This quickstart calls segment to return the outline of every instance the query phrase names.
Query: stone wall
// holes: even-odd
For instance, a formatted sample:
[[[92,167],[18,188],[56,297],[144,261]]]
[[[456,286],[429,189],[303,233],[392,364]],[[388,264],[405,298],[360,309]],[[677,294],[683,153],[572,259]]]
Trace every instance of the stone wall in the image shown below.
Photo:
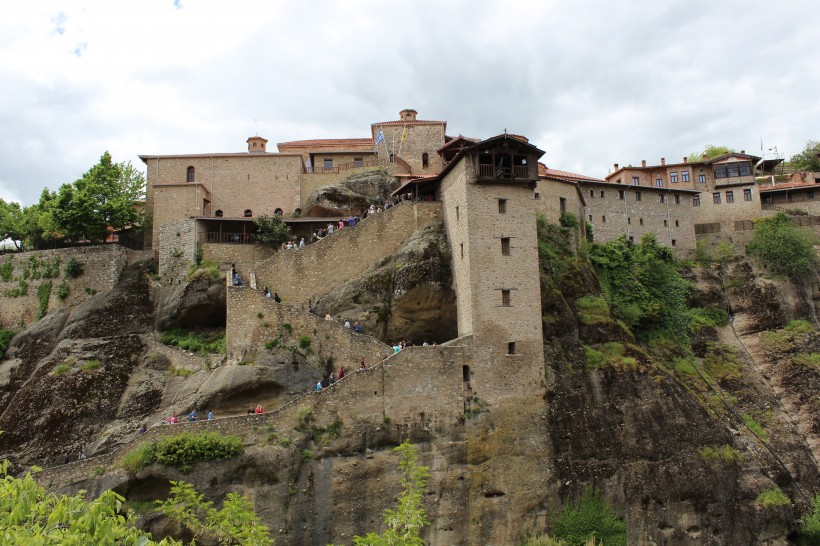
[[[274,255],[278,251],[269,245],[259,244],[204,243],[200,243],[203,259],[215,261],[219,264],[229,266],[234,263],[237,271],[243,279],[248,279],[251,272],[255,270],[257,266]]]
[[[695,236],[692,197],[692,193],[676,192],[661,188],[604,184],[580,183],[586,203],[586,221],[592,224],[594,240],[598,242],[608,242],[624,235],[637,242],[647,233],[653,233],[661,244],[683,250],[691,250],[695,248]],[[640,192],[640,201],[636,196]]]
[[[191,216],[191,207],[198,211],[197,215],[213,216],[217,210],[223,210],[223,217],[243,217],[244,210],[251,210],[254,216],[265,214],[272,215],[276,208],[281,208],[288,215],[300,206],[300,189],[303,168],[302,157],[298,154],[215,154],[201,155],[156,157],[146,157],[147,194],[146,199],[146,213],[152,216],[154,228],[152,234],[154,245],[163,224]],[[194,184],[201,184],[208,193],[209,204],[186,195],[179,199],[160,198],[159,191],[163,184],[174,184],[186,187],[188,167],[194,167]]]
[[[320,297],[335,287],[361,274],[374,264],[395,253],[399,246],[416,230],[431,222],[439,220],[441,215],[441,204],[437,202],[405,202],[380,214],[369,216],[355,227],[338,230],[330,236],[295,252],[279,252],[258,266],[255,272],[258,286],[268,286],[272,291],[276,291],[288,303],[303,302]]]
[[[128,250],[119,245],[110,244],[85,247],[36,251],[5,255],[0,258],[0,265],[12,262],[12,281],[6,282],[0,281],[0,326],[14,330],[35,322],[39,311],[39,302],[37,294],[37,286],[50,281],[52,285],[48,308],[49,312],[78,305],[97,292],[105,292],[111,290],[128,261]],[[34,269],[31,262],[38,261],[41,265],[37,268],[41,274],[45,265],[52,265],[55,258],[59,258],[59,277],[50,279],[33,279]],[[83,274],[76,278],[66,278],[64,274],[65,265],[73,258],[83,267]],[[26,296],[13,297],[8,295],[11,290],[19,289],[21,280],[28,286]],[[57,289],[64,282],[69,288],[68,296],[62,301],[57,295]]]
[[[550,223],[557,224],[562,213],[561,208],[562,199],[566,207],[566,212],[574,214],[582,224],[585,216],[584,206],[578,193],[577,184],[570,182],[565,182],[554,180],[538,180],[535,192],[536,200],[534,206],[536,210],[544,214]]]
[[[410,165],[413,174],[432,174],[440,172],[443,166],[441,158],[436,151],[444,144],[444,136],[446,124],[442,122],[409,122],[405,124],[374,125],[374,142],[380,128],[384,135],[384,142],[380,143],[377,148],[380,159],[388,159],[390,154],[394,154]],[[422,154],[428,153],[428,167],[423,169]],[[401,143],[401,136],[406,127],[406,134],[405,141]]]
[[[159,265],[159,273],[165,282],[173,282],[182,278],[187,272],[192,264],[196,263],[197,245],[196,221],[192,219],[184,219],[162,225],[160,231],[160,244],[158,253]]]
[[[109,472],[121,456],[143,442],[155,440],[185,432],[217,432],[223,435],[252,436],[270,426],[278,432],[290,434],[297,423],[296,416],[305,407],[310,408],[319,425],[324,425],[336,419],[349,422],[359,418],[375,419],[398,429],[415,426],[429,430],[463,425],[464,403],[463,366],[470,362],[470,347],[454,346],[409,347],[361,372],[352,373],[331,387],[319,392],[309,393],[275,410],[259,415],[240,416],[172,425],[155,425],[142,435],[134,435],[132,439],[114,452],[46,469],[34,476],[41,485],[58,490],[97,475],[99,468]],[[126,479],[124,471],[118,471],[121,479]],[[418,378],[429,378],[425,382]]]
[[[470,250],[468,242],[472,218],[467,199],[467,162],[460,160],[446,175],[442,181],[440,191],[443,202],[443,217],[448,240],[451,250],[454,285],[456,292],[458,331],[459,336],[471,335],[473,330],[473,312],[471,292],[473,270],[470,261]]]
[[[237,287],[229,286],[227,296],[227,326],[226,335],[229,360],[253,361],[257,352],[263,350],[264,344],[278,338],[280,345],[288,347],[300,347],[300,336],[310,336],[310,350],[326,361],[332,359],[334,369],[344,366],[349,370],[358,369],[360,357],[364,357],[367,365],[371,365],[392,354],[392,348],[369,335],[357,333],[338,322],[325,320],[307,312],[306,306],[301,304],[277,304],[273,299],[264,297],[261,290],[254,290],[246,286]]]

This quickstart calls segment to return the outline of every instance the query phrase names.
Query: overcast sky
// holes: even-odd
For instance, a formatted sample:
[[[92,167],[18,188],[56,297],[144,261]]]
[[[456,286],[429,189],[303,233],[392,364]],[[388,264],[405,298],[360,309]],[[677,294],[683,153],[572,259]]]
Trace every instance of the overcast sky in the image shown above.
[[[247,137],[257,133],[273,143],[308,138],[370,137],[369,123],[397,119],[401,108],[416,108],[420,119],[447,120],[447,133],[486,138],[507,131],[525,135],[547,153],[542,159],[549,167],[602,177],[617,163],[674,161],[711,143],[756,153],[775,146],[788,157],[801,150],[808,139],[820,140],[820,45],[812,3],[805,0],[755,1],[556,1],[318,2],[311,1],[119,0],[16,1],[5,6],[0,23],[0,198],[33,204],[44,186],[54,189],[77,178],[109,150],[116,161],[130,161],[143,170],[138,154],[245,152]]]

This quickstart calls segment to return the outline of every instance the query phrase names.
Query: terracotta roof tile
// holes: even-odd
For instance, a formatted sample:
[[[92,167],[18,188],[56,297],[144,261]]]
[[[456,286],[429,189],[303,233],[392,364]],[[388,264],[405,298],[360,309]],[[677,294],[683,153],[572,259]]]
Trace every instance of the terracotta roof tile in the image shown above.
[[[294,141],[282,142],[277,144],[277,147],[317,147],[324,146],[328,147],[349,146],[361,145],[364,146],[373,146],[373,138],[348,138],[346,139],[314,139]]]
[[[800,181],[796,182],[777,183],[773,186],[769,185],[763,185],[759,187],[759,192],[768,192],[788,189],[805,188],[820,188],[820,184],[809,182]]]
[[[540,177],[551,178],[573,182],[582,181],[605,182],[605,180],[555,169],[551,169],[539,162],[538,167],[539,175]]]

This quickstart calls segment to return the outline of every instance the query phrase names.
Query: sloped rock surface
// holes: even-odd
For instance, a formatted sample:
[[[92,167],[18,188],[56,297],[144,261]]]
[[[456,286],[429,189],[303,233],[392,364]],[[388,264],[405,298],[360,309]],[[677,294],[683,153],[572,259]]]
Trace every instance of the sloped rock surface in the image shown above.
[[[339,185],[325,186],[307,199],[306,206],[306,216],[340,216],[360,214],[372,204],[382,206],[389,199],[391,191],[397,187],[395,179],[385,169],[376,169],[352,174]]]

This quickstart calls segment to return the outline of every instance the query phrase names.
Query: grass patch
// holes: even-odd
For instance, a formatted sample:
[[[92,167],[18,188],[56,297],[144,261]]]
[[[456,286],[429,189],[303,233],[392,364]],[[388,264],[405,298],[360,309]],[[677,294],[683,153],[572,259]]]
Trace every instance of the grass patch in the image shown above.
[[[84,362],[80,367],[81,370],[86,371],[93,371],[98,369],[102,366],[102,362],[96,359],[92,359]]]
[[[777,507],[789,505],[791,500],[784,494],[780,488],[776,487],[761,492],[756,498],[756,502],[764,507]]]
[[[591,295],[587,295],[577,299],[575,303],[578,310],[579,319],[585,324],[590,325],[612,321],[610,314],[610,307],[607,301],[601,297]]]
[[[785,328],[785,330],[791,333],[810,333],[815,331],[814,326],[810,322],[803,320],[792,320]]]
[[[187,377],[196,372],[187,368],[178,368],[171,365],[168,370],[169,375],[173,376],[182,377]]]
[[[62,364],[59,364],[53,369],[52,374],[53,376],[57,377],[71,370],[72,368],[71,366],[65,363],[60,363]]]
[[[64,267],[63,271],[65,278],[76,278],[83,274],[83,268],[82,264],[75,259],[71,258]]]
[[[682,378],[687,377],[697,376],[698,374],[694,363],[690,359],[682,358],[673,358],[672,362],[674,371],[677,376]]]
[[[781,331],[768,331],[761,334],[761,339],[767,347],[775,351],[786,351],[792,347],[792,342],[788,335]]]
[[[301,457],[302,461],[309,461],[313,456],[312,451],[308,449],[303,449],[301,452]]]
[[[42,318],[48,313],[49,301],[53,285],[52,281],[43,282],[37,287],[36,291],[38,300],[39,308],[37,316],[38,320]]]
[[[811,546],[815,546],[820,544],[820,494],[816,494],[812,501],[812,510],[801,519],[801,526],[799,534],[800,540],[799,544]]]
[[[219,271],[218,262],[211,260],[204,260],[199,263],[199,265],[192,265],[187,273],[187,278],[190,280],[196,279],[202,277],[209,277],[213,279],[219,279],[221,275]]]
[[[743,462],[743,455],[732,447],[724,444],[724,445],[717,447],[706,446],[698,449],[698,453],[704,460],[713,464],[723,463],[730,464],[739,464]]]
[[[296,411],[295,416],[297,422],[296,427],[297,430],[302,430],[315,420],[312,408],[308,406],[302,406]]]
[[[763,426],[755,420],[752,416],[748,414],[743,414],[743,420],[747,427],[764,443],[768,443],[768,437],[766,432]]]
[[[596,368],[611,367],[626,371],[633,371],[637,369],[638,365],[636,358],[630,356],[626,356],[626,348],[621,342],[608,342],[597,348],[584,345],[584,349],[586,354],[586,362],[588,367]]]
[[[820,368],[820,353],[812,353],[810,354],[798,354],[793,357],[793,362],[809,367]]]
[[[691,331],[697,331],[703,328],[712,328],[720,326],[726,326],[728,323],[728,313],[720,307],[712,307],[710,308],[695,308],[687,310],[688,326]]]
[[[183,433],[154,442],[149,442],[141,444],[135,449],[125,455],[119,465],[129,472],[136,472],[153,463],[157,463],[176,468],[183,472],[188,472],[195,463],[200,462],[225,459],[241,454],[243,450],[242,438],[238,436],[228,436],[218,433],[203,433],[199,434]]]
[[[707,344],[707,354],[704,360],[704,365],[707,372],[714,378],[720,380],[729,380],[740,379],[742,376],[741,367],[738,358],[738,350],[734,347],[723,344],[711,342]]]
[[[57,297],[63,302],[68,296],[70,292],[69,285],[64,282],[57,286],[56,293]]]
[[[225,336],[224,332],[216,334],[204,335],[178,328],[165,331],[162,336],[161,343],[172,346],[176,346],[194,353],[207,354],[226,354],[226,349]]]
[[[308,335],[302,335],[299,339],[299,348],[304,350],[307,351],[311,346],[311,337]]]
[[[314,428],[314,438],[317,443],[322,444],[328,444],[339,437],[342,422],[338,418],[326,427],[318,427]]]

